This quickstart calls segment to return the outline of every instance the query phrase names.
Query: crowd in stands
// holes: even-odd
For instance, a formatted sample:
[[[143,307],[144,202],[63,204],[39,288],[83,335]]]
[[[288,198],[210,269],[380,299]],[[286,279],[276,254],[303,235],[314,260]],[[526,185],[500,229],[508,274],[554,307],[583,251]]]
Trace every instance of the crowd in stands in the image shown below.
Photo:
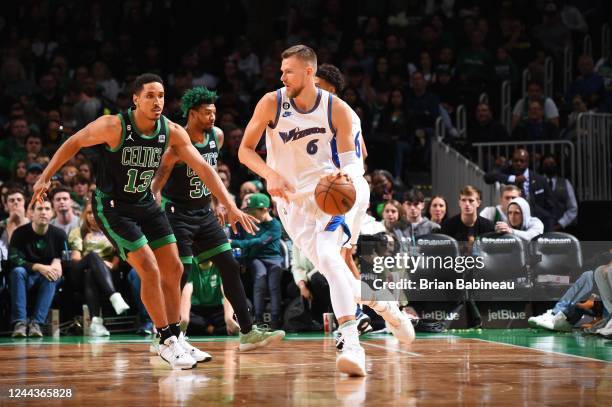
[[[132,82],[142,71],[162,75],[166,85],[164,115],[184,125],[179,100],[186,89],[203,85],[218,92],[216,125],[224,131],[225,139],[217,170],[238,204],[262,220],[257,237],[231,236],[235,255],[241,257],[245,270],[245,282],[257,321],[282,327],[288,297],[302,297],[312,303],[312,318],[321,322],[321,314],[331,309],[326,282],[285,236],[261,181],[238,162],[238,148],[255,104],[263,94],[281,87],[279,70],[281,50],[301,42],[314,47],[320,63],[334,63],[345,75],[347,87],[339,94],[359,115],[368,152],[366,178],[371,188],[371,203],[362,234],[384,233],[398,250],[417,236],[439,232],[468,243],[489,232],[512,233],[528,241],[546,231],[570,231],[577,218],[577,203],[571,183],[559,175],[559,156],[530,157],[526,150],[517,149],[511,157],[492,157],[484,181],[504,184],[497,207],[481,208],[479,190],[458,184],[459,196],[426,196],[411,184],[412,173],[429,171],[431,142],[436,121],[441,116],[449,139],[471,157],[470,144],[488,141],[574,139],[577,114],[589,111],[612,112],[612,59],[595,60],[587,54],[577,56],[577,75],[565,93],[556,85],[554,94],[545,98],[543,87],[544,58],[551,56],[560,67],[564,47],[580,40],[585,33],[598,33],[609,6],[605,2],[549,1],[450,1],[366,2],[330,1],[288,2],[280,8],[248,2],[206,6],[179,2],[130,1],[123,3],[37,0],[7,5],[0,19],[0,116],[1,241],[3,295],[10,291],[10,328],[18,336],[39,334],[58,286],[87,306],[94,316],[92,334],[107,335],[102,315],[138,313],[141,333],[150,333],[153,328],[139,299],[139,282],[135,271],[121,261],[95,223],[89,196],[96,186],[96,150],[83,150],[53,177],[49,202],[28,207],[32,187],[60,144],[100,115],[124,112],[131,108]],[[183,307],[200,333],[236,332],[235,322],[221,291],[219,273],[204,263],[186,286],[188,302]],[[498,104],[501,81],[511,82],[514,106],[510,133],[500,124]],[[469,111],[466,139],[458,138],[452,117],[461,104]],[[525,67],[531,72],[526,96],[521,97],[520,74]],[[460,207],[460,215],[448,218],[449,205]],[[479,101],[480,93],[488,92],[490,104]],[[27,314],[27,302],[33,303],[33,313]]]

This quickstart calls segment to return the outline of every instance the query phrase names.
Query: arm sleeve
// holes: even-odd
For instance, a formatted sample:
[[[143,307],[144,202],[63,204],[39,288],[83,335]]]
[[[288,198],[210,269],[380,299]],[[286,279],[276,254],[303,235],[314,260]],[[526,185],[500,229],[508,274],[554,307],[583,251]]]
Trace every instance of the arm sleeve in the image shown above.
[[[544,233],[544,226],[541,220],[535,217],[530,218],[530,223],[527,230],[524,231],[515,229],[513,230],[513,234],[519,237],[524,240],[529,241],[535,237]]]
[[[568,197],[567,202],[567,209],[562,216],[558,221],[559,225],[560,225],[564,228],[570,224],[576,219],[578,211],[577,201],[575,195],[574,189],[569,180],[565,180],[566,184],[566,188]]]
[[[80,228],[74,228],[70,233],[68,237],[68,243],[70,250],[78,251],[79,252],[83,252],[83,240],[81,234]]]
[[[281,238],[281,232],[280,223],[277,221],[272,221],[271,227],[264,230],[260,229],[261,233],[256,236],[252,238],[248,238],[241,240],[236,240],[232,241],[232,247],[239,247],[244,250],[248,250],[253,247],[267,244],[272,241],[277,240]]]
[[[556,118],[559,117],[559,112],[557,107],[552,99],[548,98],[547,98],[545,102],[545,108],[544,106],[545,113],[545,117],[548,119]]]
[[[485,173],[484,178],[485,183],[489,184],[493,184],[496,182],[505,183],[503,184],[510,183],[514,183],[515,179],[515,175],[508,175],[503,172],[503,170],[493,170]]]

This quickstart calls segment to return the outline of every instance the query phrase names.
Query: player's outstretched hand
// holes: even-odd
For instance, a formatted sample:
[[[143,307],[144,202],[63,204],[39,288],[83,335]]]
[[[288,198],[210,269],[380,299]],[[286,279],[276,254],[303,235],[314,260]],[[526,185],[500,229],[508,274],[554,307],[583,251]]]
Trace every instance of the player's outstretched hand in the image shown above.
[[[37,201],[42,203],[45,199],[47,195],[46,194],[50,187],[51,183],[50,181],[44,181],[41,176],[38,181],[34,184],[33,189],[33,194],[29,206],[32,208]]]
[[[233,207],[228,209],[227,215],[227,219],[234,233],[237,235],[238,231],[236,226],[239,222],[242,226],[248,233],[253,234],[259,229],[257,226],[258,220],[254,217],[242,211],[233,204]]]
[[[292,185],[283,177],[275,171],[272,171],[266,178],[267,189],[270,196],[275,197],[279,197],[283,199],[288,202],[288,198],[287,193],[295,193],[295,187]]]

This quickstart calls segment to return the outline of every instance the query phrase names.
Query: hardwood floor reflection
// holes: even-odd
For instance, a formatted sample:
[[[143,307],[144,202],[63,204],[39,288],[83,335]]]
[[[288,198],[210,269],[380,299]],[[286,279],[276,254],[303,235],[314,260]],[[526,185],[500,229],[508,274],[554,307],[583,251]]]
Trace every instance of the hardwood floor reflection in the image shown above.
[[[584,405],[609,405],[612,398],[612,364],[599,361],[468,339],[447,338],[443,339],[420,339],[408,347],[400,347],[393,339],[365,341],[368,377],[359,379],[345,377],[335,373],[335,351],[333,340],[287,340],[274,350],[261,350],[250,353],[237,353],[234,341],[198,343],[200,347],[213,355],[213,360],[188,371],[172,371],[157,357],[148,355],[148,345],[142,343],[53,344],[0,347],[3,373],[0,377],[0,405],[16,401],[5,398],[7,389],[21,386],[52,387],[71,387],[76,395],[70,400],[61,400],[62,405],[107,406],[225,405],[272,406],[346,405],[353,407],[361,405],[391,406],[430,405]],[[43,406],[60,404],[57,400],[29,399],[30,403]]]

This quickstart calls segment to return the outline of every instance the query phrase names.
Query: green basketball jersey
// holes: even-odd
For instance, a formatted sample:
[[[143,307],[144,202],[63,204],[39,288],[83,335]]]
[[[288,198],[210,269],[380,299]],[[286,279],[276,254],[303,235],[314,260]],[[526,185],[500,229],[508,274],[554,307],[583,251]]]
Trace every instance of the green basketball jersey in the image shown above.
[[[188,165],[183,163],[175,165],[163,190],[162,194],[165,199],[176,204],[181,207],[192,209],[199,209],[206,208],[210,205],[211,199],[211,193],[198,176]],[[219,152],[218,145],[218,140],[214,128],[204,134],[204,139],[202,143],[195,143],[193,144],[205,161],[216,169]]]
[[[112,149],[105,145],[98,146],[99,160],[97,170],[97,190],[122,202],[138,202],[150,195],[150,185],[156,170],[159,168],[162,156],[169,144],[169,128],[167,119],[162,115],[156,123],[155,129],[151,135],[143,135],[136,127],[131,109],[126,113],[119,113],[122,126],[121,142],[116,148]]]

